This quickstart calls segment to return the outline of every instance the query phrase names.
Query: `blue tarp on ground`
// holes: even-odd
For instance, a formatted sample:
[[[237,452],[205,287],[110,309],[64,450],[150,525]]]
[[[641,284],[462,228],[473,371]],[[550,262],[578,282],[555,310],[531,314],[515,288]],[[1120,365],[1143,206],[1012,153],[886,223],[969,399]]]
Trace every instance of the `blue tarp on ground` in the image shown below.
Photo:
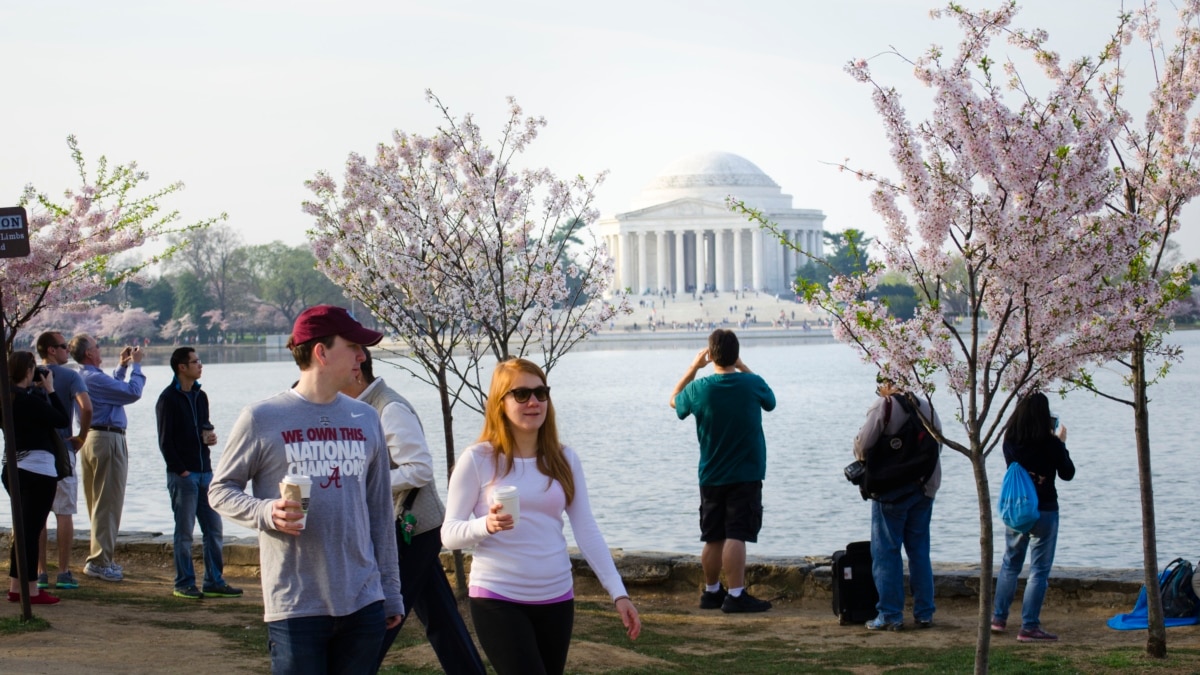
[[[1108,627],[1117,630],[1135,630],[1148,628],[1148,605],[1146,589],[1143,585],[1132,612],[1116,615],[1107,621]],[[1174,618],[1164,618],[1164,626],[1169,627],[1184,626],[1200,624],[1200,606],[1195,616]],[[1159,585],[1161,587],[1167,569],[1160,574]]]

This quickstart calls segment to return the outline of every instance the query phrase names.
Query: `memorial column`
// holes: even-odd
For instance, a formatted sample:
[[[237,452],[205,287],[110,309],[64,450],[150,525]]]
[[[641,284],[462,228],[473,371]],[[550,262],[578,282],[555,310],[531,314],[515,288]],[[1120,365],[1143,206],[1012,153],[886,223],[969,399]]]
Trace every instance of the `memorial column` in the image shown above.
[[[726,279],[727,262],[726,258],[727,252],[724,242],[726,231],[718,229],[714,231],[714,257],[715,271],[714,288],[718,291],[724,291],[728,290]]]
[[[740,229],[733,229],[733,290],[740,292],[746,285],[746,281],[744,276],[743,253],[743,241],[744,231]]]
[[[668,278],[669,263],[668,234],[666,230],[659,230],[657,233],[656,248],[656,259],[657,265],[656,286],[654,290],[655,294],[661,293],[665,289],[669,289],[670,284]]]
[[[688,287],[688,265],[686,265],[686,254],[684,251],[684,239],[688,233],[682,229],[678,229],[674,234],[676,237],[676,287],[674,287],[674,292],[679,293],[684,293]]]
[[[646,289],[648,281],[648,258],[646,249],[647,233],[643,231],[636,232],[637,250],[637,282],[634,289],[636,295],[642,295]]]
[[[763,253],[763,235],[761,229],[756,228],[752,230],[751,241],[753,291],[760,291],[764,286]]]

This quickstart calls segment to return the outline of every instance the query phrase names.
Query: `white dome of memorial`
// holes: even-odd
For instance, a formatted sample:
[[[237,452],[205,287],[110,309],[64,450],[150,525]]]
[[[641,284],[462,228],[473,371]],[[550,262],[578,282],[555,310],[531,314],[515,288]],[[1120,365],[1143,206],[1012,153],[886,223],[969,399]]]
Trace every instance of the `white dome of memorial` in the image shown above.
[[[753,290],[789,294],[796,269],[804,262],[803,256],[725,205],[725,197],[732,196],[759,210],[804,250],[820,256],[825,215],[820,210],[792,208],[792,195],[784,194],[779,185],[751,161],[730,152],[707,152],[682,158],[670,164],[633,199],[632,210],[599,220],[597,229],[617,262],[613,290],[626,289],[634,293]]]

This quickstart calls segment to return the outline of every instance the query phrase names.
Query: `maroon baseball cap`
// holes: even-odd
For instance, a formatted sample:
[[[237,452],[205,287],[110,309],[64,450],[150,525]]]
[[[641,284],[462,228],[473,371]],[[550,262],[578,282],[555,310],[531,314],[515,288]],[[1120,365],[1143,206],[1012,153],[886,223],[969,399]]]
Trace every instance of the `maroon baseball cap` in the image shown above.
[[[302,344],[311,340],[335,335],[353,343],[364,346],[374,346],[384,338],[382,333],[366,328],[353,318],[345,308],[329,305],[316,305],[305,310],[296,318],[290,343],[294,345]]]

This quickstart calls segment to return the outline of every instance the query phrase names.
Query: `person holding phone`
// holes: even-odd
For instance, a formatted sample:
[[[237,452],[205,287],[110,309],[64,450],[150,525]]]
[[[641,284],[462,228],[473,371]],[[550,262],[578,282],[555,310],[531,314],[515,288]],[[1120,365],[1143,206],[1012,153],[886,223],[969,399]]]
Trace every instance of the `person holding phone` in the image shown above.
[[[1059,520],[1059,504],[1055,481],[1056,475],[1066,481],[1072,480],[1076,470],[1065,444],[1067,433],[1065,425],[1055,424],[1046,395],[1038,392],[1027,396],[1018,403],[1006,426],[1003,447],[1006,465],[1018,462],[1030,475],[1037,493],[1039,518],[1030,531],[1023,534],[1006,527],[1006,548],[996,587],[991,631],[998,634],[1006,632],[1009,610],[1027,551],[1031,554],[1029,575],[1026,584],[1022,606],[1022,623],[1016,639],[1021,642],[1057,642],[1058,636],[1043,629],[1040,622],[1040,614],[1055,553]]]
[[[128,448],[126,434],[128,420],[124,406],[140,401],[146,381],[140,365],[144,355],[140,348],[126,346],[120,351],[119,367],[110,375],[100,370],[103,360],[98,341],[86,334],[78,334],[70,342],[70,354],[82,367],[81,372],[93,404],[93,414],[89,432],[79,452],[80,483],[83,487],[91,523],[90,550],[84,569],[86,575],[112,583],[124,580],[123,567],[115,562],[114,556],[123,508],[128,470]]]

